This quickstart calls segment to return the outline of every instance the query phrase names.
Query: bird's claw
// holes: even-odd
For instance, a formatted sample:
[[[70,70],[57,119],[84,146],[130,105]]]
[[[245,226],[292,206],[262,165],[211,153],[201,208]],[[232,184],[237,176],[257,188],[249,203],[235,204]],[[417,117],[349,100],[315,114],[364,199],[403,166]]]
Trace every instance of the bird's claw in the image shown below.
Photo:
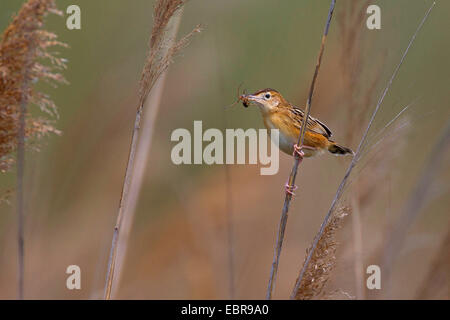
[[[294,144],[294,147],[293,156],[298,158],[298,159],[302,160],[304,156],[304,152],[301,150],[305,147],[303,146],[299,146],[296,144]]]
[[[298,187],[295,185],[291,186],[287,181],[285,185],[285,190],[286,194],[291,194],[289,195],[293,196],[295,195],[294,191],[297,190]]]

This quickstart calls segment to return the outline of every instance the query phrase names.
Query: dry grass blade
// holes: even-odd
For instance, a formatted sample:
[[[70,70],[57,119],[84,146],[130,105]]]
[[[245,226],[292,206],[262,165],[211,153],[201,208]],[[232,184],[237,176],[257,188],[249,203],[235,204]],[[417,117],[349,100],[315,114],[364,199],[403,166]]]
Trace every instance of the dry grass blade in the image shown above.
[[[133,167],[135,159],[142,115],[145,103],[149,94],[156,82],[169,66],[175,54],[188,44],[189,38],[196,32],[200,31],[199,26],[186,36],[172,45],[168,45],[167,28],[168,23],[174,16],[176,12],[180,10],[186,1],[184,0],[159,0],[155,3],[154,12],[154,18],[152,30],[150,38],[149,49],[145,65],[141,77],[139,95],[139,104],[137,109],[126,168],[117,217],[116,224],[113,231],[113,235],[107,269],[104,297],[106,299],[110,299],[114,280],[119,236],[125,211],[125,205],[128,195],[132,178]]]
[[[46,119],[34,119],[29,117],[27,107],[30,102],[38,106],[42,111],[52,114],[56,114],[56,108],[53,102],[44,94],[34,90],[33,83],[39,80],[54,82],[66,82],[62,75],[54,71],[65,67],[65,61],[48,52],[48,48],[56,45],[66,46],[62,43],[57,41],[55,35],[42,29],[44,18],[50,13],[62,14],[56,8],[54,0],[29,0],[22,7],[11,23],[4,32],[0,45],[0,170],[4,172],[10,169],[13,162],[12,153],[17,150],[17,214],[18,236],[18,299],[24,299],[24,218],[25,214],[24,191],[25,143],[27,137],[39,137],[50,132],[59,133]],[[41,64],[40,59],[50,61],[49,65]]]
[[[270,276],[266,295],[266,299],[271,299],[275,283],[278,270],[279,260],[282,248],[290,203],[292,196],[290,193],[286,193],[284,204],[282,211],[274,253]],[[314,91],[315,84],[319,71],[324,50],[325,42],[329,29],[335,5],[335,0],[332,0],[330,6],[326,23],[323,35],[315,69],[307,101],[305,112],[306,115],[303,119],[301,130],[297,145],[302,147],[305,131],[306,133],[306,122],[309,117],[310,113],[312,98]],[[297,170],[301,160],[298,157],[294,157],[294,163],[288,182],[291,190],[295,184],[297,174]]]
[[[323,289],[329,278],[329,276],[336,263],[336,258],[335,254],[337,247],[337,243],[335,239],[335,233],[342,225],[343,219],[349,214],[349,207],[341,207],[334,213],[319,240],[315,251],[305,273],[304,279],[295,294],[295,300],[309,300],[319,296],[319,295],[323,293]],[[307,254],[313,249],[309,247],[306,252]]]
[[[304,278],[306,270],[317,247],[319,241],[337,205],[341,198],[348,181],[348,179],[354,168],[361,157],[364,145],[365,145],[367,136],[383,101],[386,96],[404,61],[417,35],[423,26],[435,4],[435,1],[427,11],[415,32],[409,42],[409,43],[393,73],[381,95],[369,121],[368,125],[359,144],[356,152],[338,188],[330,208],[323,221],[319,231],[313,241],[310,252],[309,252],[295,284],[291,297],[294,298],[298,291]]]

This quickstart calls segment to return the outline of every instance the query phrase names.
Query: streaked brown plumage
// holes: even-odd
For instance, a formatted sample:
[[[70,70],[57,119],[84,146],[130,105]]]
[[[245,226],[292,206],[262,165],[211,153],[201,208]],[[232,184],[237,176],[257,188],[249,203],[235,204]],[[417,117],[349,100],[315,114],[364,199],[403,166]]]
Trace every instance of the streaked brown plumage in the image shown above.
[[[256,92],[250,95],[240,95],[240,99],[245,107],[251,104],[256,104],[259,108],[263,117],[264,124],[267,129],[279,129],[280,134],[279,141],[279,149],[286,153],[292,155],[295,149],[294,146],[297,143],[304,115],[303,110],[290,104],[279,92],[273,89],[268,88]],[[303,146],[307,147],[302,149],[305,157],[310,157],[327,151],[336,155],[341,155],[354,154],[352,150],[337,144],[330,139],[332,132],[326,125],[319,120],[310,116],[307,123],[307,130],[305,133]]]

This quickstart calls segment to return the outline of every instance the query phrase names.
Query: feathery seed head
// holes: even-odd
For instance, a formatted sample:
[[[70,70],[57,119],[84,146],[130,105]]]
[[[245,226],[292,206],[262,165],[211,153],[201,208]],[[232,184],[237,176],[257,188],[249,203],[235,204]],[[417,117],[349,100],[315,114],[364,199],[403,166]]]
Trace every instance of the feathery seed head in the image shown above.
[[[193,34],[202,31],[199,25],[188,34],[178,41],[176,41],[173,45],[169,44],[166,35],[167,29],[169,22],[183,6],[186,0],[158,0],[155,4],[153,25],[149,44],[149,48],[145,65],[141,76],[139,94],[139,108],[141,108],[157,79],[161,76],[171,63],[174,56],[188,44],[190,38]]]
[[[44,19],[48,13],[61,14],[56,8],[55,0],[30,0],[25,3],[4,32],[0,44],[0,169],[3,173],[8,170],[14,161],[11,154],[17,149],[17,135],[19,124],[20,105],[35,104],[43,111],[51,115],[57,115],[55,105],[48,96],[34,89],[33,84],[40,80],[44,80],[53,84],[66,82],[62,75],[54,70],[60,70],[65,68],[65,61],[47,50],[52,46],[67,46],[56,40],[56,35],[42,29]],[[49,120],[42,118],[32,118],[27,115],[26,137],[39,137],[51,132],[60,133],[51,124]],[[41,62],[48,61],[48,65]]]
[[[295,294],[295,299],[300,300],[307,300],[317,298],[324,294],[324,288],[330,277],[330,273],[334,269],[336,262],[336,258],[335,254],[337,247],[337,243],[335,237],[336,231],[342,226],[343,220],[350,212],[350,207],[339,207],[333,214],[322,235],[319,240],[311,260],[306,269],[303,278],[297,291]],[[312,247],[307,249],[307,256]]]

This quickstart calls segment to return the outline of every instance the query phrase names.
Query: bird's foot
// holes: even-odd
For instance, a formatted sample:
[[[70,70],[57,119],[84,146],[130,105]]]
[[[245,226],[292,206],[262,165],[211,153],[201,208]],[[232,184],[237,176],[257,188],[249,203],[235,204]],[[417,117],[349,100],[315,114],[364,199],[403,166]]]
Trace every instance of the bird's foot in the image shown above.
[[[296,194],[293,192],[299,188],[295,185],[291,186],[289,183],[289,181],[287,181],[285,185],[285,190],[286,194],[288,194],[292,196],[293,196]]]
[[[317,149],[316,148],[304,145],[299,146],[296,144],[294,144],[294,147],[293,156],[299,159],[301,163],[305,155],[303,151],[304,150],[309,150],[313,151]]]
[[[301,161],[303,160],[304,154],[304,153],[302,149],[306,147],[304,146],[299,146],[296,144],[294,144],[294,148],[293,155],[294,157],[299,159]]]

